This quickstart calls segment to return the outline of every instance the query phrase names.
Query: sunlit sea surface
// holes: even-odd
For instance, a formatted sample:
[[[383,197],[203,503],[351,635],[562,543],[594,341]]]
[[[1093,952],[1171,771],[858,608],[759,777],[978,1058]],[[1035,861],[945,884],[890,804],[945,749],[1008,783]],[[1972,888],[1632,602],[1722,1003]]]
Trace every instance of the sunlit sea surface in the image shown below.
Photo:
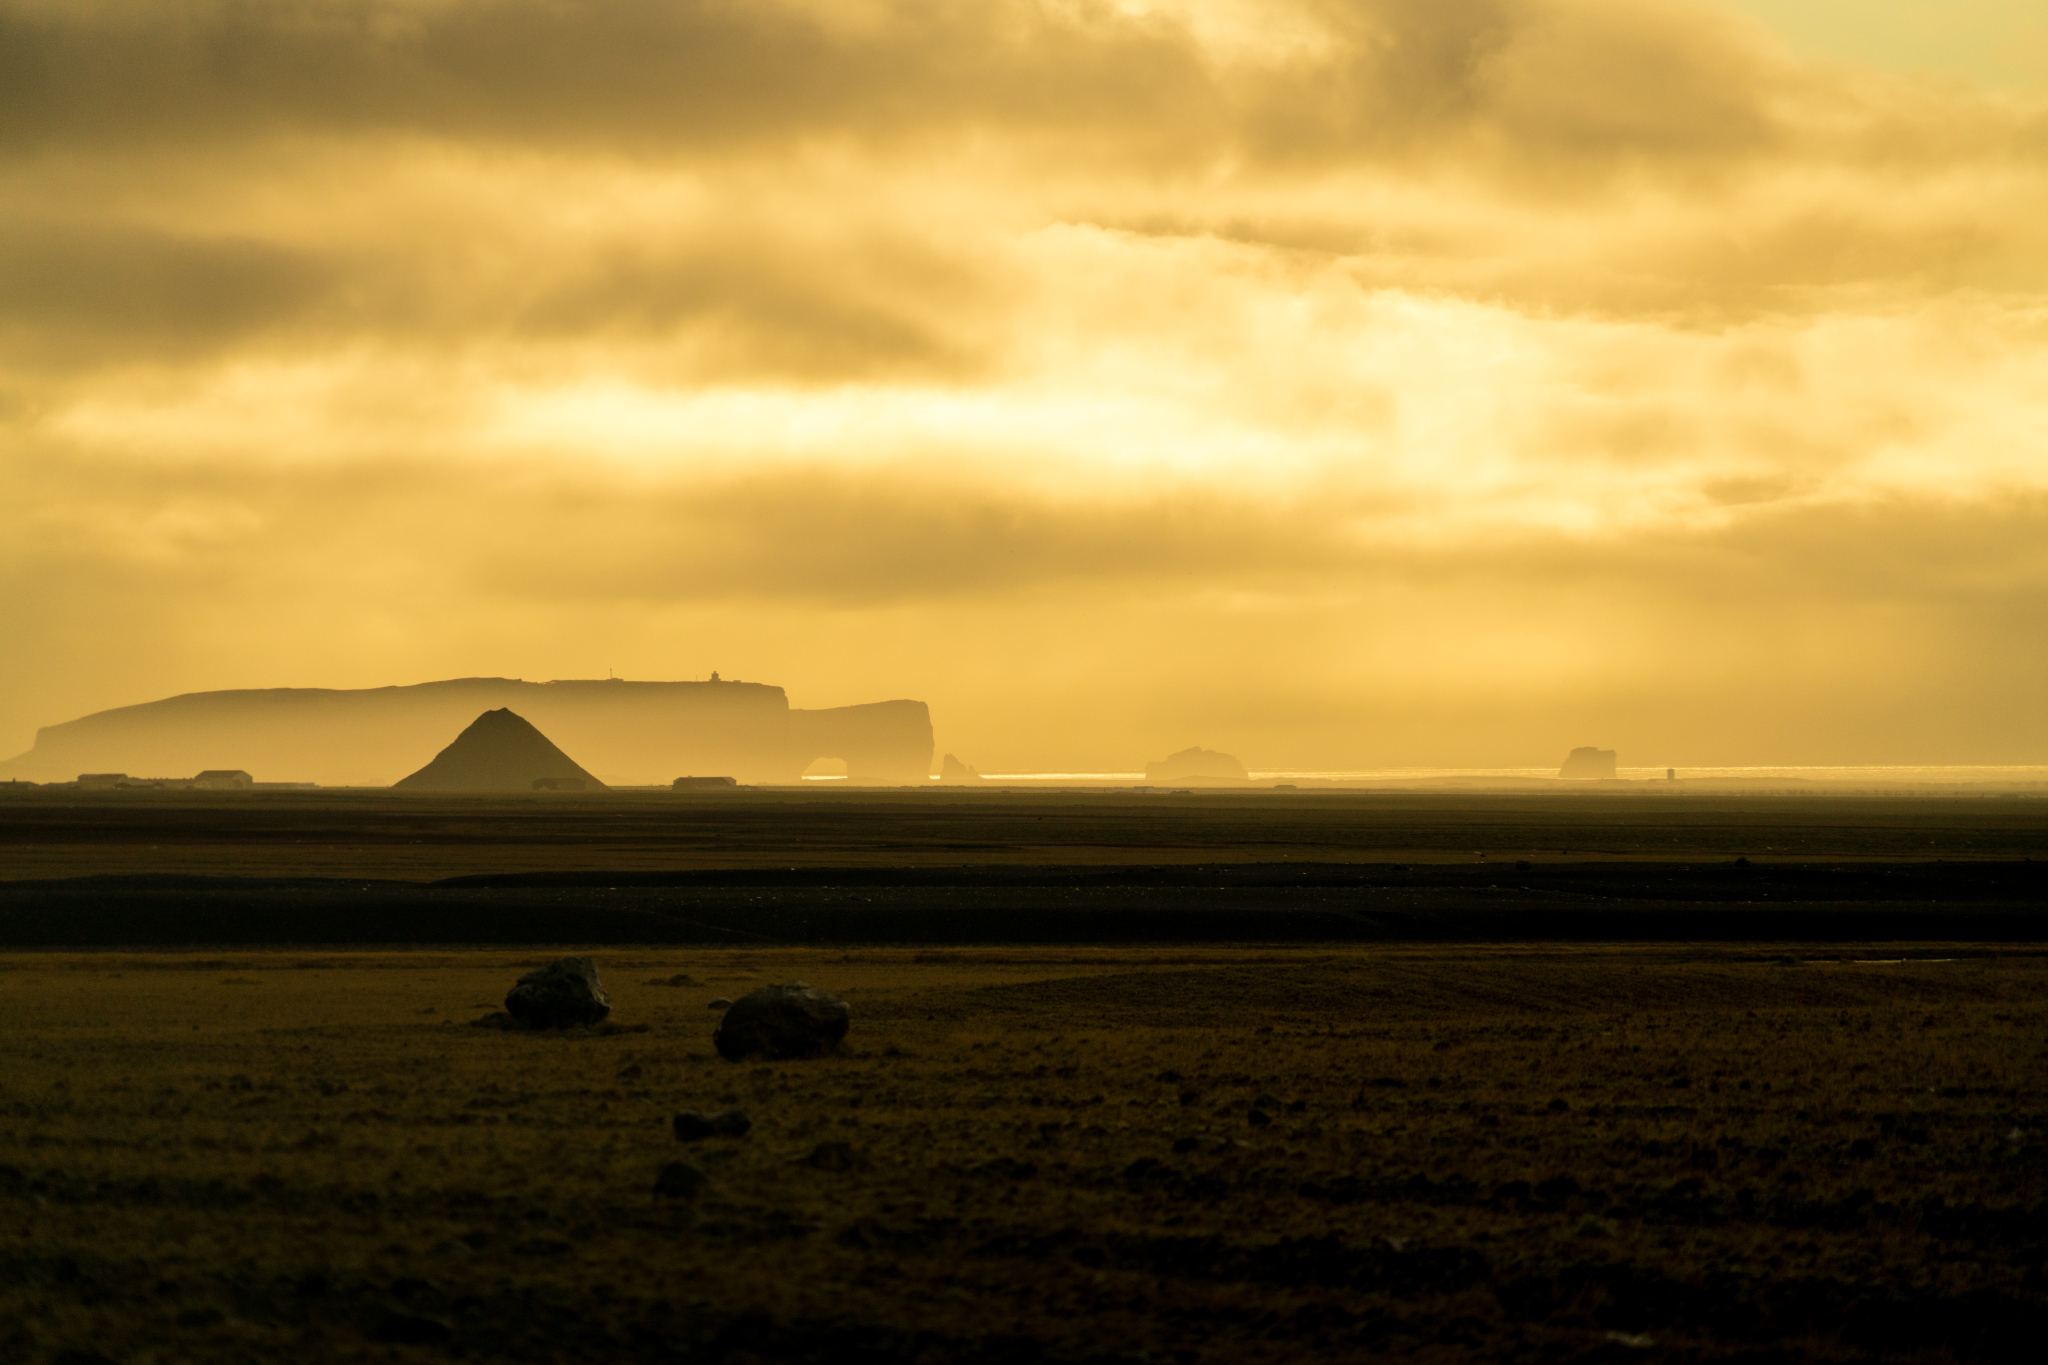
[[[2004,788],[2048,787],[2048,765],[1795,765],[1783,766],[1620,767],[1617,777],[1629,781],[1662,781],[1672,772],[1682,783],[1748,785],[1777,781],[1788,785],[1822,784],[1840,787],[1957,786]],[[1251,770],[1249,782],[1394,786],[1517,784],[1558,781],[1557,768],[1444,768],[1392,767],[1361,770]],[[1143,772],[1018,772],[983,774],[985,781],[1020,784],[1142,786],[1148,782]],[[812,777],[809,781],[844,781],[843,777]],[[1183,786],[1188,784],[1167,782],[1156,785]],[[1594,785],[1572,781],[1573,787]]]

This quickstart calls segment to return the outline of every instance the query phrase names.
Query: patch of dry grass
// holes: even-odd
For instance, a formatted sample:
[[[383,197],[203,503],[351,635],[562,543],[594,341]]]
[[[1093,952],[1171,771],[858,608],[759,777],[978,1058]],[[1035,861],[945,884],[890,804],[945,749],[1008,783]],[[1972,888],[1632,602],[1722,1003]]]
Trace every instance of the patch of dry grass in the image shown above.
[[[14,956],[0,960],[9,1057],[0,1085],[0,1357],[30,1361],[88,1349],[117,1361],[345,1359],[727,1360],[966,1359],[1314,1360],[1402,1353],[1428,1359],[1716,1358],[1766,1347],[1784,1359],[2005,1358],[2044,1323],[2048,1164],[2048,963],[2034,956],[1854,950],[1720,950],[599,952],[617,1018],[648,1033],[535,1035],[468,1028],[541,953]],[[846,1054],[815,1062],[731,1066],[712,1053],[710,998],[793,976],[846,995],[856,1015]],[[748,1137],[679,1147],[668,1126],[676,1109],[728,1107],[753,1116]],[[657,1199],[656,1171],[683,1158],[710,1177],[694,1199]],[[798,1160],[824,1142],[847,1143],[865,1167],[827,1170]]]

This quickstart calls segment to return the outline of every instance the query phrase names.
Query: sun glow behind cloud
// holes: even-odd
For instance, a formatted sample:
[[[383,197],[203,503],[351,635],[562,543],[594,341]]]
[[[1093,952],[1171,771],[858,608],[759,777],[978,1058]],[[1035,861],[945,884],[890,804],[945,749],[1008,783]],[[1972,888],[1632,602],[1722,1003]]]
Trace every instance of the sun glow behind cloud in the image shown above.
[[[1163,745],[1236,745],[1256,767],[1519,761],[1593,739],[1682,761],[1991,760],[2048,753],[2048,728],[2022,699],[2042,680],[2048,534],[2048,114],[2027,100],[1799,61],[1746,21],[1704,5],[1558,0],[1192,5],[548,5],[453,1],[282,9],[0,6],[11,48],[40,58],[0,119],[0,498],[10,634],[39,664],[0,693],[19,748],[33,724],[188,687],[386,682],[450,673],[733,675],[782,681],[806,705],[915,694],[934,702],[943,743],[988,768],[1121,767]]]

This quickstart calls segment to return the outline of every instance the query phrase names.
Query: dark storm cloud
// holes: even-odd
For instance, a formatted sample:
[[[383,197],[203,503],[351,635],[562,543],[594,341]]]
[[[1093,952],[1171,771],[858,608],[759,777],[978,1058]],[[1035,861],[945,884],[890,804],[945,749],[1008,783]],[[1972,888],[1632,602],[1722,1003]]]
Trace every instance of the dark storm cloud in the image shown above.
[[[1787,111],[1827,88],[1774,66],[1746,32],[1704,13],[1666,5],[1537,4],[1529,0],[1320,0],[1274,15],[1316,30],[1297,52],[1250,59],[1172,19],[1013,3],[953,5],[917,0],[846,11],[720,0],[451,0],[447,3],[316,3],[51,6],[14,0],[0,8],[0,143],[20,154],[40,149],[211,143],[275,134],[399,134],[606,146],[655,155],[785,140],[946,137],[984,127],[1067,138],[1062,156],[1132,156],[1162,168],[1230,157],[1278,168],[1405,157],[1451,145],[1513,176],[1606,164],[1662,173],[1678,164],[1760,154],[1799,140]]]
[[[1063,127],[1127,124],[1201,95],[1208,81],[1184,35],[1162,26],[1103,22],[1084,31],[1017,6],[897,5],[877,23],[835,27],[787,6],[699,0],[611,0],[597,5],[538,0],[460,0],[448,4],[356,3],[9,6],[0,14],[0,124],[16,149],[297,133],[381,131],[520,139],[622,139],[646,150],[793,135],[926,130],[933,118],[1022,120]]]

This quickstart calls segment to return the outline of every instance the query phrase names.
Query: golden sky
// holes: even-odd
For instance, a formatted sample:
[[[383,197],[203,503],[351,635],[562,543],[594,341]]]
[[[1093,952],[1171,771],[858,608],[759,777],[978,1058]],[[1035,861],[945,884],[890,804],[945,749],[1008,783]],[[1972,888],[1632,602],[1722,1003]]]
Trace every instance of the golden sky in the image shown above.
[[[800,707],[914,696],[932,703],[939,744],[986,771],[1127,770],[1196,742],[1263,768],[1553,764],[1578,743],[1619,748],[1624,764],[2048,762],[2048,19],[2033,4],[1920,0],[1188,0],[296,0],[0,0],[0,752],[27,749],[37,725],[181,691],[244,686],[369,686],[453,676],[735,678],[781,683]]]

